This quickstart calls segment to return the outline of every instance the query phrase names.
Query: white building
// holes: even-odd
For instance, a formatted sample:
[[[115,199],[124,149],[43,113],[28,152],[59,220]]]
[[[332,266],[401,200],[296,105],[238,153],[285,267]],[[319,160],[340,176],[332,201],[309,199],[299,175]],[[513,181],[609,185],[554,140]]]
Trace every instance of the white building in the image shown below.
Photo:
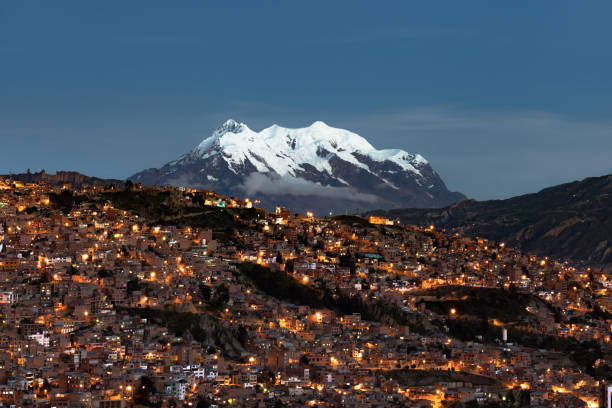
[[[9,291],[5,291],[7,292],[0,292],[0,304],[12,304],[16,303],[18,299],[18,295],[16,293]]]

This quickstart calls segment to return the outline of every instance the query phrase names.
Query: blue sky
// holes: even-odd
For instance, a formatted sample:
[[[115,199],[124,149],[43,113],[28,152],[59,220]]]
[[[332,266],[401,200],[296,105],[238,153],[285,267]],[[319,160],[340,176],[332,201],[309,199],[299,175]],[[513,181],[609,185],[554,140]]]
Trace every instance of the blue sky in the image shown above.
[[[379,148],[400,148],[425,155],[450,188],[478,199],[501,198],[537,190],[550,185],[612,172],[612,54],[610,44],[612,3],[601,1],[478,2],[474,1],[398,2],[262,2],[166,2],[146,1],[112,2],[29,1],[0,2],[0,173],[68,169],[102,177],[124,178],[143,168],[157,167],[191,149],[230,116],[258,130],[273,123],[290,127],[306,126],[318,119],[359,133]]]

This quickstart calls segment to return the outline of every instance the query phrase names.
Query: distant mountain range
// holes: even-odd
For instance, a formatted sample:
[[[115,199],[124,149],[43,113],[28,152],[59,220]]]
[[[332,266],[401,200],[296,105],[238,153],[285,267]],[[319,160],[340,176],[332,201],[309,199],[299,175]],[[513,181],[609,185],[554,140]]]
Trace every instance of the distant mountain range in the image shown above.
[[[331,127],[322,122],[315,122],[306,128],[290,129],[274,125],[259,132],[252,131],[247,125],[229,119],[191,151],[159,168],[145,170],[131,176],[129,180],[147,185],[168,185],[207,189],[231,196],[258,198],[266,209],[280,204],[298,212],[313,210],[320,214],[353,212],[357,209],[366,210],[380,208],[419,207],[442,207],[466,198],[460,193],[450,192],[440,177],[422,156],[397,149],[377,150],[365,138],[346,130]]]
[[[375,211],[365,215],[377,214],[400,219],[403,224],[427,225],[434,224],[436,228],[444,228],[452,233],[456,232],[463,235],[478,236],[505,243],[522,251],[602,268],[608,272],[612,272],[612,175],[595,177],[547,188],[537,193],[524,195],[504,200],[478,201],[468,200],[440,209],[398,209],[387,211]]]
[[[0,177],[9,180],[19,181],[23,183],[46,183],[50,185],[59,186],[69,184],[74,188],[80,188],[84,186],[103,186],[114,185],[117,187],[122,187],[126,181],[122,180],[112,179],[105,179],[96,177],[92,177],[73,171],[58,171],[54,174],[47,173],[45,170],[33,173],[29,171],[25,173],[21,173],[4,175],[0,175]]]

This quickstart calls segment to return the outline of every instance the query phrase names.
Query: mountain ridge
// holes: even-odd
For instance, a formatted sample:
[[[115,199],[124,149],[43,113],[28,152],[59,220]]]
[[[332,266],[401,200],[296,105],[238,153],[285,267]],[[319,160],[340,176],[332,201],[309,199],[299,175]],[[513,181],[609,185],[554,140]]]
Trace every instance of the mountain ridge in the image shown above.
[[[583,264],[601,268],[605,271],[612,272],[612,174],[588,178],[542,189],[538,192],[514,197],[508,199],[483,201],[465,200],[440,209],[395,209],[387,211],[372,211],[364,215],[382,215],[393,218],[399,218],[402,223],[424,226],[432,224],[437,228],[445,228],[448,232],[471,236],[479,236],[512,246],[522,251],[569,261],[575,264]]]
[[[396,208],[406,204],[423,207],[440,207],[465,198],[461,193],[450,192],[442,180],[425,158],[418,154],[412,154],[400,149],[377,150],[362,136],[344,129],[334,128],[318,120],[308,127],[295,129],[272,125],[258,132],[251,130],[246,124],[229,119],[189,152],[159,168],[148,169],[135,174],[129,179],[148,185],[167,185],[209,189],[233,196],[248,195],[261,199],[264,206],[269,208],[277,204],[291,206],[298,211],[315,210],[326,213],[331,210],[355,209]]]
[[[60,186],[68,184],[75,188],[80,188],[86,186],[96,186],[103,187],[111,184],[117,187],[124,186],[125,181],[116,179],[108,179],[90,176],[74,171],[58,171],[54,174],[48,173],[44,170],[37,172],[30,172],[29,170],[25,173],[13,173],[6,175],[0,175],[0,177],[9,180],[18,181],[24,183],[44,183],[56,186]]]

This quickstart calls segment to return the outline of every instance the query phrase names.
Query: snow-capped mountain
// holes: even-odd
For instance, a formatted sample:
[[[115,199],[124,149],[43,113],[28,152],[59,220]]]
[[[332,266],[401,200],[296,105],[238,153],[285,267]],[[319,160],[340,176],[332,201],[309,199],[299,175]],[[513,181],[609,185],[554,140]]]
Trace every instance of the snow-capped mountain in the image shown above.
[[[442,180],[421,155],[408,153],[400,149],[376,150],[365,138],[346,130],[331,127],[319,120],[306,128],[292,129],[274,125],[259,132],[253,131],[245,124],[229,119],[191,151],[158,169],[149,169],[133,175],[130,180],[148,185],[169,185],[208,189],[232,196],[259,198],[265,207],[284,205],[296,211],[312,210],[323,212],[343,213],[347,210],[406,207],[441,207],[465,198],[462,194],[448,191]]]

